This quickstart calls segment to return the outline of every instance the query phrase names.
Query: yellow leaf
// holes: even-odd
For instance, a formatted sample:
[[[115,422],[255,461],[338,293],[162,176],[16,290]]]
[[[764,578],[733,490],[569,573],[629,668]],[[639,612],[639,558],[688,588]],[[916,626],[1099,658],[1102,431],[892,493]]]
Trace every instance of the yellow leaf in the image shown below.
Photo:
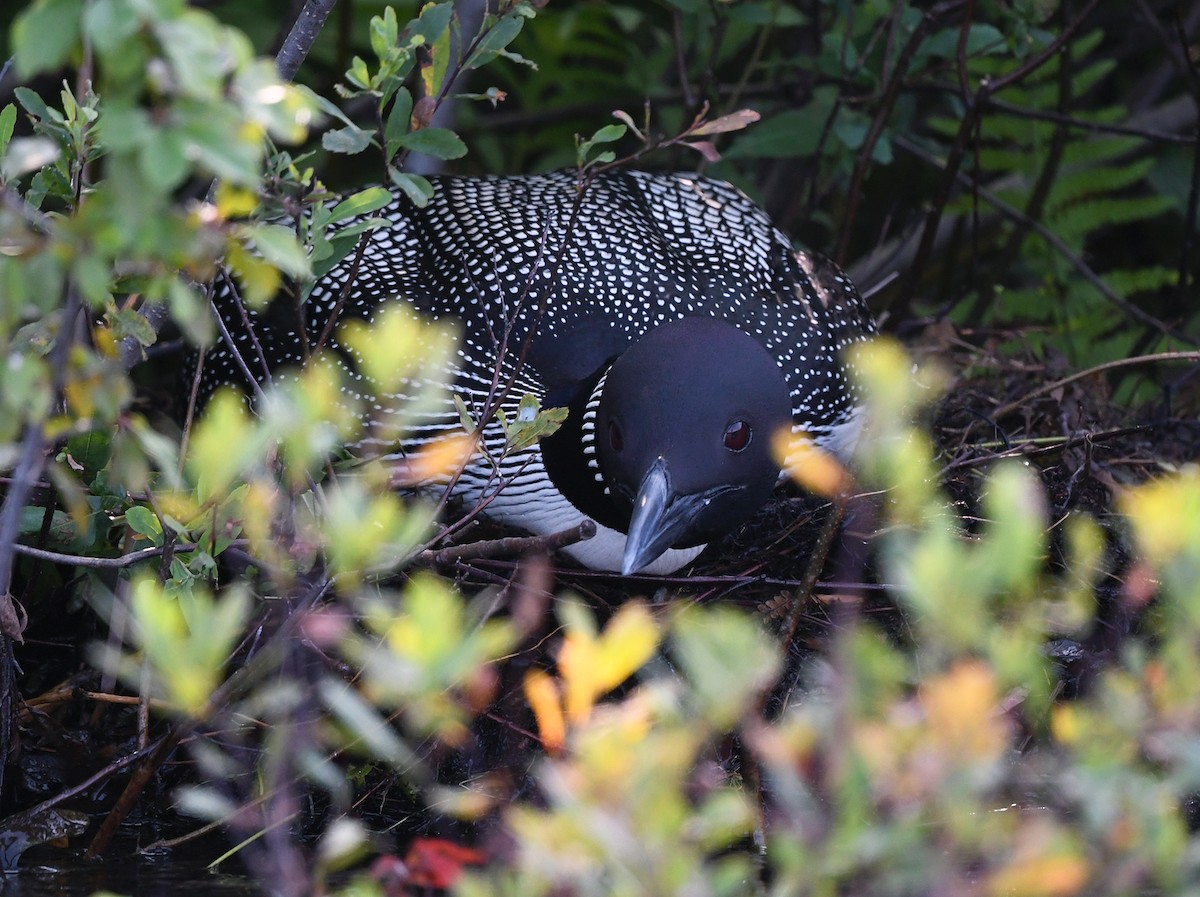
[[[92,332],[93,343],[101,356],[108,359],[115,359],[118,354],[118,345],[111,329],[105,326],[95,326]]]
[[[339,331],[340,341],[353,350],[363,373],[384,392],[395,390],[404,381],[420,372],[422,377],[426,377],[441,364],[456,342],[455,330],[444,322],[426,322],[409,306],[401,302],[390,302],[378,310],[370,324],[355,320],[343,324]]]
[[[219,215],[225,219],[247,216],[257,208],[258,200],[254,191],[222,181],[219,185],[216,194],[216,205]]]
[[[648,609],[641,602],[629,602],[622,606],[606,627],[598,645],[595,674],[596,682],[599,692],[606,692],[618,686],[650,659],[659,642],[659,630]]]
[[[561,750],[565,741],[565,724],[558,690],[553,680],[544,670],[533,668],[526,673],[523,683],[526,699],[534,713],[542,743],[548,752],[555,753]]]
[[[1176,475],[1148,482],[1119,497],[1118,503],[1124,513],[1131,518],[1141,549],[1155,564],[1163,564],[1200,543],[1200,465],[1187,465]]]
[[[226,246],[226,262],[237,277],[242,289],[242,299],[253,309],[260,310],[275,296],[279,289],[282,279],[279,270],[258,256],[251,253],[236,240],[229,240]]]
[[[600,690],[596,685],[597,647],[595,639],[589,633],[579,630],[572,630],[566,634],[557,659],[558,669],[564,684],[567,717],[576,725],[587,721]]]
[[[1080,734],[1080,716],[1078,710],[1070,704],[1061,704],[1054,707],[1051,712],[1051,733],[1058,742],[1065,744],[1073,744],[1077,742]]]
[[[565,686],[567,718],[576,725],[586,721],[597,698],[621,684],[651,657],[659,641],[658,628],[646,607],[638,602],[629,602],[621,608],[598,638],[580,627],[573,628],[566,634],[558,659],[558,667]]]

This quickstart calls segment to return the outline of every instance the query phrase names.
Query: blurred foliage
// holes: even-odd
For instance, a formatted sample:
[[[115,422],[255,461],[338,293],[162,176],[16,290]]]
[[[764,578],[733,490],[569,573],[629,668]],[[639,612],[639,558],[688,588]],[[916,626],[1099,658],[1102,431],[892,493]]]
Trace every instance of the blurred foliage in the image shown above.
[[[156,359],[129,370],[168,325],[198,347],[216,340],[209,283],[231,277],[248,307],[260,308],[283,289],[300,297],[375,228],[393,187],[418,204],[431,194],[423,169],[510,173],[573,165],[582,174],[612,164],[697,168],[740,185],[795,236],[850,263],[898,325],[950,320],[963,335],[1080,366],[1196,344],[1196,309],[1180,300],[1195,278],[1195,154],[1174,111],[1195,98],[1195,70],[1171,68],[1171,19],[1076,3],[713,2],[501,2],[471,25],[468,4],[347,2],[330,21],[297,85],[281,81],[269,60],[287,4],[187,4],[180,0],[40,0],[0,14],[14,18],[0,48],[20,85],[0,100],[0,426],[0,570],[29,547],[57,552],[51,559],[19,555],[0,613],[9,671],[26,624],[43,629],[86,601],[110,628],[90,660],[191,733],[198,770],[180,805],[245,837],[248,868],[284,892],[406,893],[453,883],[462,894],[1195,894],[1200,848],[1188,822],[1200,781],[1195,731],[1200,713],[1200,476],[1191,466],[1122,493],[1118,524],[1073,513],[1051,521],[1041,482],[1021,461],[998,464],[982,483],[978,513],[969,518],[939,489],[939,456],[919,421],[952,378],[883,340],[857,360],[870,401],[855,489],[884,494],[873,558],[906,622],[903,637],[874,625],[851,601],[786,694],[775,685],[794,657],[763,622],[730,608],[626,603],[606,621],[577,597],[557,597],[552,626],[510,596],[538,591],[512,582],[472,596],[414,565],[441,537],[433,509],[390,487],[452,475],[482,423],[463,405],[463,433],[394,468],[346,457],[340,448],[370,430],[398,440],[442,390],[455,336],[397,308],[342,335],[379,391],[419,380],[426,394],[398,410],[347,400],[339,369],[316,348],[303,370],[275,379],[252,404],[225,392],[180,433],[157,410]],[[501,833],[486,869],[472,850],[418,841],[400,868],[333,877],[377,846],[356,802],[362,777],[382,772],[419,812]],[[1116,599],[1144,625],[1106,658],[1082,695],[1066,700],[1046,640],[1079,637],[1095,620],[1098,582],[1113,573],[1105,539],[1131,539],[1137,550]],[[438,764],[502,711],[522,742],[530,783],[499,762],[448,783]],[[554,430],[562,415],[527,402],[502,424],[513,451]],[[295,835],[298,794],[320,794],[325,810],[315,848]],[[1136,381],[1112,374],[1120,399],[1144,399]],[[826,492],[849,488],[845,472],[829,471]],[[1148,75],[1119,59],[1153,59]]]

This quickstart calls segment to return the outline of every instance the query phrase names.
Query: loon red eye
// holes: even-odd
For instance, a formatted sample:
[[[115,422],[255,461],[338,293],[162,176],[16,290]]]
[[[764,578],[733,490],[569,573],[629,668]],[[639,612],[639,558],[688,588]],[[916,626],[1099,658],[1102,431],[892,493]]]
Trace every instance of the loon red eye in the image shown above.
[[[610,421],[608,428],[609,441],[611,446],[614,451],[619,452],[623,451],[623,435],[620,426],[614,421]]]
[[[736,420],[728,425],[724,432],[723,439],[724,447],[733,452],[741,452],[749,445],[752,437],[752,428],[745,420]]]

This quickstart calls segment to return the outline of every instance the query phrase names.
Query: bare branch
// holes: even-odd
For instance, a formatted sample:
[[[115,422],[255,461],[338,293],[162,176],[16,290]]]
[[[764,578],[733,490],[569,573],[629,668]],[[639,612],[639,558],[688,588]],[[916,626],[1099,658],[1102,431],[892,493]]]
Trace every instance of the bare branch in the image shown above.
[[[292,81],[315,42],[329,14],[337,0],[307,0],[301,12],[284,42],[276,58],[276,68],[282,78]]]
[[[447,566],[463,559],[474,559],[516,555],[536,551],[553,551],[592,538],[596,532],[596,525],[593,521],[586,519],[575,526],[558,532],[542,536],[512,537],[470,543],[437,550],[427,550],[418,555],[418,560],[438,566]]]

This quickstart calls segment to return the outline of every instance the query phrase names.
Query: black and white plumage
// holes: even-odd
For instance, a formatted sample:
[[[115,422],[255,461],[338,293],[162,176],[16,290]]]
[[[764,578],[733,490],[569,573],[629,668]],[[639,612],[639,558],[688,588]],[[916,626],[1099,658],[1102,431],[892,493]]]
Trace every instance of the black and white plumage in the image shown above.
[[[696,176],[614,171],[596,177],[579,200],[573,171],[521,177],[437,178],[429,205],[418,209],[401,195],[379,213],[391,222],[316,284],[304,308],[305,332],[284,322],[299,319],[294,313],[250,316],[257,340],[273,369],[298,364],[305,355],[300,340],[315,344],[342,296],[339,320],[370,319],[387,300],[404,300],[428,317],[462,320],[454,389],[469,407],[480,409],[499,381],[513,380],[503,406],[512,414],[522,393],[531,392],[546,406],[571,409],[563,429],[540,445],[506,457],[500,471],[504,486],[486,508],[494,519],[540,534],[556,532],[591,516],[598,523],[597,537],[566,549],[581,563],[599,569],[669,573],[693,559],[710,539],[737,526],[762,503],[780,473],[768,450],[772,428],[783,424],[844,459],[859,431],[857,403],[841,357],[845,347],[874,333],[874,326],[852,283],[833,264],[793,248],[758,206],[728,184]],[[456,430],[460,414],[448,401],[402,446],[373,444],[368,436],[356,449],[388,457]],[[482,457],[469,462],[454,490],[469,507],[496,490],[495,466]],[[206,358],[203,391],[243,379],[226,345],[220,345]],[[246,358],[257,355],[239,314],[225,320]],[[365,395],[369,389],[334,332],[329,344]],[[485,443],[496,454],[504,436],[495,421],[485,428]],[[508,351],[498,359],[497,338],[506,331]]]

